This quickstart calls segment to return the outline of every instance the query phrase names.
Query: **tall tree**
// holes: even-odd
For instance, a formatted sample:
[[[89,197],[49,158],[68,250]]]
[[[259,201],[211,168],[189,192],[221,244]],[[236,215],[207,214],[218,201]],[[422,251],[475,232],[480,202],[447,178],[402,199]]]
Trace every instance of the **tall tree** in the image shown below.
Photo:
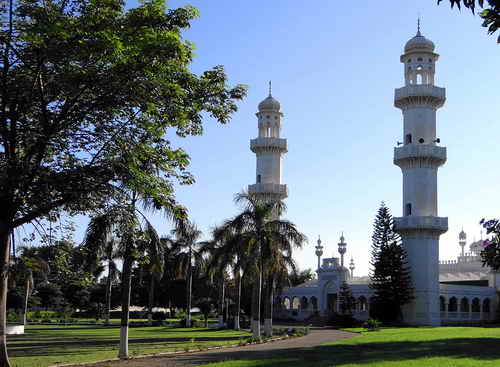
[[[495,271],[500,271],[500,219],[492,219],[488,220],[482,219],[480,223],[485,228],[488,235],[491,235],[491,239],[488,239],[483,242],[484,249],[481,253],[481,257],[483,262],[483,266],[488,266]]]
[[[126,10],[124,0],[94,1],[90,0],[18,0],[12,14],[7,6],[0,9],[1,17],[13,20],[0,30],[0,205],[0,292],[0,365],[9,366],[5,336],[7,277],[10,249],[10,234],[15,228],[45,217],[61,206],[72,212],[84,212],[99,206],[109,195],[120,193],[117,184],[126,174],[135,182],[136,190],[149,193],[157,206],[176,207],[173,186],[174,181],[189,185],[194,179],[185,169],[190,157],[181,149],[173,148],[166,136],[170,127],[181,137],[202,134],[202,112],[225,124],[236,109],[235,101],[244,97],[245,87],[228,88],[223,68],[219,66],[198,76],[188,69],[193,57],[193,45],[182,38],[182,32],[199,13],[190,6],[171,10],[167,9],[163,0],[142,0],[139,7]],[[159,176],[142,172],[132,160],[122,161],[123,151],[154,160]]]
[[[371,287],[375,292],[374,296],[375,300],[373,310],[374,316],[385,321],[394,321],[402,318],[402,306],[408,303],[414,298],[410,272],[406,257],[406,252],[402,246],[400,237],[394,230],[394,220],[388,208],[382,202],[375,219],[372,240],[371,264],[372,268],[370,275]]]
[[[346,281],[343,281],[340,287],[339,296],[339,302],[340,310],[342,315],[352,315],[353,311],[356,306],[356,298],[352,295],[352,291],[349,285]]]
[[[477,4],[483,9],[479,15],[483,20],[482,26],[488,29],[488,34],[494,34],[500,27],[500,0],[487,0],[487,7],[484,6],[485,0],[449,0],[452,8],[456,5],[459,10],[462,5],[470,10],[474,15]],[[497,43],[500,43],[500,34],[497,39]],[[437,0],[438,4],[444,0]]]

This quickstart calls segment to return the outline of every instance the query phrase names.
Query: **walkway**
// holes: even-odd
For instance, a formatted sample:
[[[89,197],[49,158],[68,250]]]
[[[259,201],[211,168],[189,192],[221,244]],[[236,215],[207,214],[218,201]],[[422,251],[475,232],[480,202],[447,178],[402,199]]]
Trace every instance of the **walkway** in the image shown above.
[[[282,354],[287,357],[291,357],[294,354],[300,354],[303,350],[321,345],[326,343],[354,337],[359,334],[354,333],[324,328],[313,328],[307,336],[263,344],[259,344],[247,346],[213,350],[179,355],[165,356],[148,358],[134,359],[126,361],[117,361],[91,365],[97,367],[186,367],[227,360],[239,360],[243,359],[247,360],[264,359],[271,357],[278,357]]]

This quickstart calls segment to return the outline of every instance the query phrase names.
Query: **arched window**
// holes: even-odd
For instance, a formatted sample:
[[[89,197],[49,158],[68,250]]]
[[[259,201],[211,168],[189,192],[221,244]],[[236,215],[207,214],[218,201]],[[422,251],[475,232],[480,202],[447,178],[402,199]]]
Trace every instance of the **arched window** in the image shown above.
[[[453,297],[449,299],[448,310],[450,312],[457,312],[457,299],[454,297]]]
[[[446,306],[445,302],[445,298],[442,296],[440,296],[440,310],[441,312],[445,312],[445,308]]]
[[[412,215],[412,205],[411,203],[407,203],[405,206],[405,216],[409,216]]]
[[[292,309],[296,310],[300,309],[300,299],[297,297],[293,297],[292,304]]]
[[[461,299],[460,306],[460,312],[469,312],[469,300],[465,297]]]
[[[480,300],[478,298],[474,298],[472,301],[471,307],[471,311],[474,312],[480,312]]]
[[[364,296],[360,296],[362,297],[359,297],[358,302],[359,307],[359,311],[364,312],[362,311],[367,311],[367,301],[365,297]]]
[[[301,302],[301,306],[300,308],[305,310],[306,309],[308,308],[308,301],[307,297],[303,296],[305,297],[302,297]]]
[[[410,134],[406,134],[405,139],[405,144],[411,144],[412,142],[412,135]]]
[[[283,301],[283,305],[286,310],[289,310],[291,307],[291,302],[289,298],[288,297],[284,297]]]
[[[318,302],[316,297],[314,295],[312,298],[311,296],[310,302],[312,305],[314,311],[317,311],[318,309]]]
[[[261,183],[261,176],[259,173],[257,176],[257,183]]]
[[[490,299],[486,298],[483,302],[483,312],[485,313],[489,313],[490,311]]]

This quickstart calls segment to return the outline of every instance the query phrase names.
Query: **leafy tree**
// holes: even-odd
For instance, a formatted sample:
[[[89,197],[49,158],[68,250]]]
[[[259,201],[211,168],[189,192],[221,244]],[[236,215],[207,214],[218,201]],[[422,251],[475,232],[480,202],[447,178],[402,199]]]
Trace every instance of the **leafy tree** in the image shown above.
[[[302,270],[298,269],[294,270],[296,271],[291,272],[289,276],[290,284],[292,287],[300,285],[312,280],[315,279],[315,275],[311,268]]]
[[[487,0],[488,7],[484,7],[485,0],[449,0],[452,8],[456,5],[460,10],[462,5],[471,10],[474,15],[477,4],[483,9],[479,15],[483,20],[482,26],[488,28],[488,34],[494,34],[500,27],[500,0]],[[500,43],[500,34],[497,39],[497,43]],[[438,5],[442,0],[438,0]]]
[[[340,310],[342,315],[351,315],[355,309],[356,305],[356,298],[352,295],[352,291],[350,287],[346,281],[343,281],[340,288],[339,295],[339,302]]]
[[[394,222],[389,210],[382,201],[374,223],[374,231],[372,237],[371,263],[372,271],[370,274],[371,288],[375,290],[373,313],[375,317],[385,321],[393,321],[402,317],[402,306],[413,300],[413,290],[410,273],[406,257],[406,252],[402,246],[400,236],[393,230]]]
[[[19,0],[12,15],[6,6],[0,9],[2,19],[14,19],[0,30],[1,69],[0,92],[0,252],[0,265],[3,270],[0,281],[0,365],[9,366],[5,338],[7,276],[10,248],[10,233],[17,227],[45,218],[58,208],[63,207],[71,213],[88,211],[100,206],[111,195],[119,195],[119,183],[126,177],[138,192],[146,192],[156,206],[177,207],[172,183],[192,184],[193,178],[186,170],[190,157],[181,149],[172,147],[166,133],[174,131],[182,137],[202,134],[202,112],[206,113],[222,123],[228,122],[232,113],[237,110],[234,102],[245,95],[245,87],[228,88],[223,68],[219,66],[198,76],[189,71],[189,65],[193,57],[193,45],[182,39],[181,33],[199,13],[191,6],[168,11],[163,0],[145,0],[137,8],[126,10],[123,0]],[[133,159],[122,160],[124,152],[154,162],[159,175],[142,172]]]
[[[481,253],[481,257],[483,262],[483,266],[488,266],[495,271],[500,270],[500,219],[492,219],[488,220],[482,219],[480,223],[486,230],[487,234],[492,235],[492,238],[483,242],[484,249]]]

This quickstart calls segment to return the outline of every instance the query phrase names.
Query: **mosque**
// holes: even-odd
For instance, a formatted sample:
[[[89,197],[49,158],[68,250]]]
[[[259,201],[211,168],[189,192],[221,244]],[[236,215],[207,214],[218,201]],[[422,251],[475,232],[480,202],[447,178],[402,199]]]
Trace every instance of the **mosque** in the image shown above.
[[[436,112],[446,101],[445,89],[434,85],[435,64],[439,57],[433,42],[422,35],[419,27],[416,35],[407,42],[400,60],[404,67],[405,86],[395,89],[394,105],[403,112],[403,139],[394,149],[393,163],[402,170],[403,182],[403,216],[395,218],[395,229],[401,236],[403,245],[407,252],[416,299],[403,307],[403,320],[410,324],[435,326],[445,324],[476,322],[496,319],[498,304],[497,292],[500,288],[500,275],[483,267],[479,255],[482,249],[482,240],[471,243],[466,254],[467,237],[463,229],[459,236],[460,254],[456,260],[439,261],[439,237],[448,230],[448,218],[438,216],[437,177],[438,170],[447,160],[446,148],[439,145],[440,140],[436,135]],[[368,318],[374,292],[369,286],[369,277],[354,277],[355,264],[352,258],[348,265],[343,262],[348,247],[343,234],[338,244],[339,257],[322,258],[324,248],[319,238],[315,249],[318,260],[316,279],[295,287],[285,289],[276,299],[276,316],[305,320],[339,311],[338,293],[342,282],[347,280],[357,301],[354,317],[362,320]],[[256,155],[256,183],[248,186],[248,192],[270,200],[285,199],[288,195],[288,188],[282,181],[282,157],[287,151],[287,140],[280,137],[283,117],[280,104],[271,94],[271,88],[268,97],[258,105],[258,137],[250,141],[250,148]]]

